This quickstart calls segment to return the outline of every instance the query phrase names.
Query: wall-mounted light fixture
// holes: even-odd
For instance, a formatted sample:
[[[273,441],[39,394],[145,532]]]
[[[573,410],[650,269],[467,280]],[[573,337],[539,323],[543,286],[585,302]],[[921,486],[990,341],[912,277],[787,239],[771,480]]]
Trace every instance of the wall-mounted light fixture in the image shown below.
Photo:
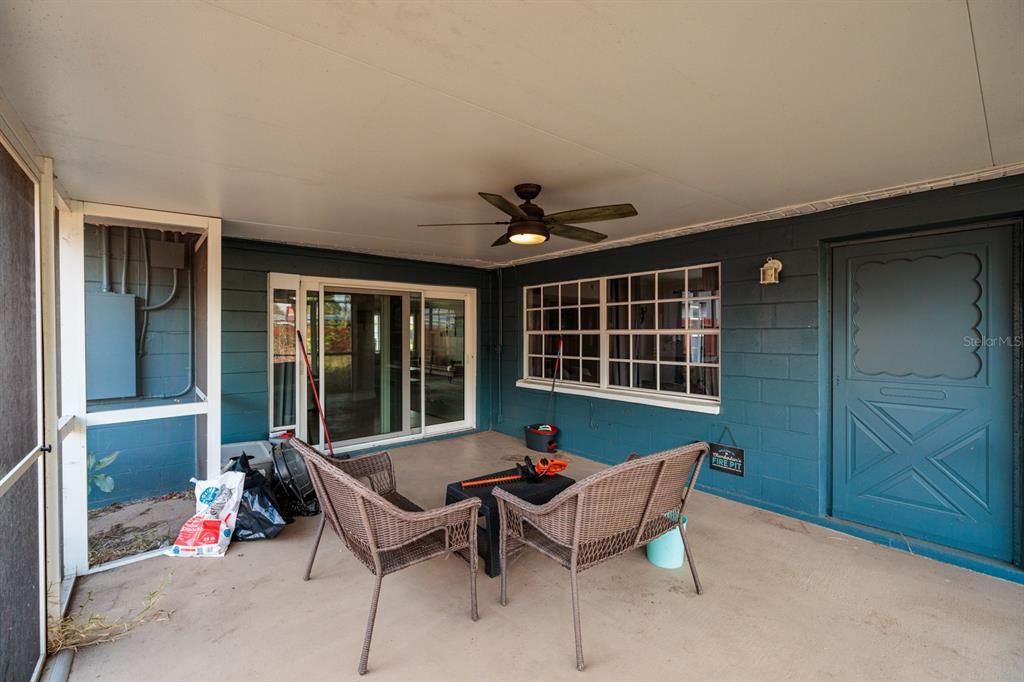
[[[783,268],[782,262],[776,259],[769,257],[760,269],[760,282],[762,285],[771,284],[777,284],[780,282],[779,275]]]

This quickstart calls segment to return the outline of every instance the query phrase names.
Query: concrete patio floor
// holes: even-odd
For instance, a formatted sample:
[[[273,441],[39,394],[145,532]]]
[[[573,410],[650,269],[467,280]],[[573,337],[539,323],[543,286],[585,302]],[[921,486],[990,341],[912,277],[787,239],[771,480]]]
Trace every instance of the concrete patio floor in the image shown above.
[[[498,580],[479,573],[480,621],[469,619],[466,563],[456,559],[435,559],[385,578],[366,680],[589,679],[1024,680],[1024,586],[943,564],[713,496],[699,493],[690,508],[688,531],[706,592],[697,597],[687,569],[663,570],[648,563],[639,551],[581,573],[580,584],[585,673],[575,671],[568,572],[536,553],[523,553],[510,566],[510,605],[498,605]],[[326,538],[309,583],[300,579],[317,519],[299,519],[274,541],[232,544],[225,559],[153,559],[80,579],[75,602],[89,601],[85,611],[115,615],[139,608],[146,595],[166,580],[159,606],[174,611],[169,621],[144,624],[120,641],[81,649],[74,659],[71,680],[354,680],[373,580],[333,535]],[[446,482],[506,467],[527,452],[517,440],[491,432],[394,450],[400,490],[422,505],[441,505]],[[569,475],[580,479],[602,465],[570,455]]]

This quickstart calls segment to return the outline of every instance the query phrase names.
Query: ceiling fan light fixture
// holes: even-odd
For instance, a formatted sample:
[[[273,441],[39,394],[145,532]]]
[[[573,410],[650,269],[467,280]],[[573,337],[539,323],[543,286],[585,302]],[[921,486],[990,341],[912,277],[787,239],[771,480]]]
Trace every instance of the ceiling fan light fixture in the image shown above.
[[[606,234],[570,223],[600,222],[637,216],[636,208],[629,203],[595,206],[548,214],[533,201],[541,191],[541,186],[533,183],[521,183],[514,187],[515,194],[524,202],[518,206],[500,195],[478,191],[480,197],[511,219],[492,223],[461,223],[421,224],[417,227],[440,227],[500,224],[508,227],[490,246],[497,247],[509,244],[526,245],[539,245],[548,241],[552,235],[567,239],[588,243],[596,243],[608,238]]]
[[[514,222],[508,229],[508,240],[512,243],[522,245],[538,245],[548,241],[550,235],[547,226],[541,221],[531,220]]]

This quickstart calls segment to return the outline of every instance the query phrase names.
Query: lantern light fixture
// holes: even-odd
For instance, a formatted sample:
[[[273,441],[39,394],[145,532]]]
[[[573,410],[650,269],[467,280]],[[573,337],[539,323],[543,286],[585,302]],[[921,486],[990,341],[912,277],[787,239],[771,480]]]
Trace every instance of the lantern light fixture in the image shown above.
[[[780,282],[779,273],[783,270],[783,265],[781,261],[775,258],[769,257],[760,269],[760,284],[764,285],[773,284],[777,284]]]

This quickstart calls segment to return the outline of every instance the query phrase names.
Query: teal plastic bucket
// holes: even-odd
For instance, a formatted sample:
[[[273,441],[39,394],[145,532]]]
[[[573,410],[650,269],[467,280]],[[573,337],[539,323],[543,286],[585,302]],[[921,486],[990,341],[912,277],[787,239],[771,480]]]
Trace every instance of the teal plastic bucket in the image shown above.
[[[673,528],[652,541],[645,547],[648,560],[653,564],[661,568],[674,569],[682,567],[684,562],[684,547],[681,535],[677,529]],[[668,516],[674,520],[678,514],[672,512]],[[687,519],[684,515],[682,523],[685,530]]]

